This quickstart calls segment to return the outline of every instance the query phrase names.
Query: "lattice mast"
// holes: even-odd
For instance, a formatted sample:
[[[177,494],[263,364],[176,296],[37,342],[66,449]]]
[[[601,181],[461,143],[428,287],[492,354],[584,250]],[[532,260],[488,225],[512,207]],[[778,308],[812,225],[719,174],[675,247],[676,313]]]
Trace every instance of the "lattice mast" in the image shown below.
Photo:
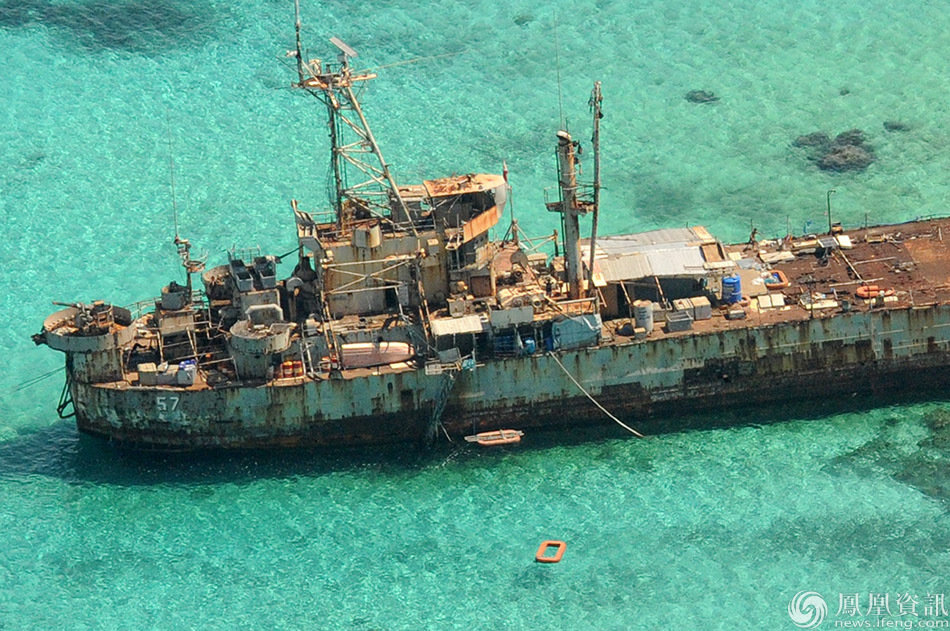
[[[357,58],[357,52],[336,37],[329,39],[339,50],[336,65],[316,59],[304,61],[300,41],[299,0],[295,3],[296,21],[297,68],[299,79],[293,86],[306,91],[321,101],[327,109],[334,191],[332,202],[339,228],[344,231],[355,216],[368,214],[395,225],[392,209],[399,208],[413,234],[416,230],[408,220],[409,214],[404,201],[359,103],[354,87],[377,76],[371,72],[352,70],[349,60]],[[351,183],[350,174],[357,174],[356,181]]]

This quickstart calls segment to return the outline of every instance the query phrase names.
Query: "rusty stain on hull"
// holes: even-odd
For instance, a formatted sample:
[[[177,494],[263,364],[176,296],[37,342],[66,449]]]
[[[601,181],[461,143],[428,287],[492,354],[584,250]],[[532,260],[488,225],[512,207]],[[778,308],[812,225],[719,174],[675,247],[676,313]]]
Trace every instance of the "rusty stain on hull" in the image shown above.
[[[332,213],[306,211],[291,200],[298,258],[290,278],[277,279],[278,257],[232,250],[226,264],[207,270],[189,255],[190,242],[174,236],[187,283],[169,283],[159,297],[123,310],[103,302],[71,305],[47,318],[34,341],[65,353],[68,390],[79,430],[122,444],[153,449],[234,448],[375,444],[463,436],[496,429],[566,428],[609,422],[593,400],[636,427],[678,427],[673,419],[684,412],[804,398],[821,398],[937,384],[950,366],[950,242],[950,217],[847,230],[830,224],[828,234],[784,238],[726,245],[700,226],[595,238],[600,182],[581,182],[575,141],[566,129],[556,132],[558,197],[544,206],[559,215],[561,255],[550,257],[527,243],[514,220],[504,241],[489,240],[509,197],[507,173],[457,175],[398,186],[372,133],[354,88],[376,76],[350,67],[356,53],[344,46],[336,62],[299,59],[296,87],[319,99],[326,108],[331,139]],[[599,166],[600,83],[591,96],[594,164]],[[592,216],[591,239],[581,239],[580,219]],[[366,349],[365,360],[347,363],[347,351]],[[199,272],[204,291],[194,290],[193,279]],[[398,356],[381,352],[385,348],[402,348]]]
[[[882,312],[853,313],[836,317],[579,350],[564,355],[567,363],[602,405],[634,424],[653,418],[668,428],[678,415],[699,409],[718,409],[761,403],[877,392],[938,384],[950,367],[950,306]],[[329,380],[282,387],[238,387],[192,391],[121,388],[73,383],[73,399],[79,403],[77,425],[84,432],[109,437],[118,443],[149,448],[179,449],[225,447],[325,446],[420,441],[437,391],[422,370],[363,377],[359,382],[360,391],[379,394],[354,399],[352,380]],[[549,357],[541,356],[494,361],[461,376],[443,417],[443,425],[452,437],[504,427],[520,429],[552,428],[608,422],[586,398],[581,396]],[[413,396],[388,396],[389,391]]]

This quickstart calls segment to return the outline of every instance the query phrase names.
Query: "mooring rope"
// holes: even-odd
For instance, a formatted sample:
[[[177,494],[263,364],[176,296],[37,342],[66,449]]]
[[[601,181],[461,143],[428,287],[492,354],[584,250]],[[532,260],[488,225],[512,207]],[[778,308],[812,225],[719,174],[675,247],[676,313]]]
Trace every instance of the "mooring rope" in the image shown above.
[[[554,352],[549,352],[548,355],[553,358],[558,365],[577,387],[580,391],[584,393],[591,402],[607,416],[622,427],[634,435],[640,438],[646,437],[636,430],[627,425],[603,407],[581,384],[566,368]]]
[[[9,392],[17,392],[38,384],[44,380],[64,370],[64,366],[59,366],[59,367],[40,375],[31,378],[10,389]]]

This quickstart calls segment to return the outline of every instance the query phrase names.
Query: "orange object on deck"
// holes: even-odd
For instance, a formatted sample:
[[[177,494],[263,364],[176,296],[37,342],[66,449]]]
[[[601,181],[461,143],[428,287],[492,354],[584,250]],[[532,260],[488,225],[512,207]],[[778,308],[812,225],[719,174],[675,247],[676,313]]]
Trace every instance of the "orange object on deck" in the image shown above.
[[[536,554],[536,561],[544,563],[556,563],[561,560],[566,549],[566,543],[562,541],[552,540],[547,540],[542,542]],[[549,547],[555,547],[557,552],[552,556],[545,556],[545,553]]]
[[[876,285],[863,285],[856,290],[857,296],[864,299],[872,299],[881,296],[890,296],[894,294],[894,290],[881,288]]]
[[[766,289],[773,290],[783,289],[789,287],[789,282],[787,277],[783,271],[779,270],[770,270],[770,274],[765,281]]]

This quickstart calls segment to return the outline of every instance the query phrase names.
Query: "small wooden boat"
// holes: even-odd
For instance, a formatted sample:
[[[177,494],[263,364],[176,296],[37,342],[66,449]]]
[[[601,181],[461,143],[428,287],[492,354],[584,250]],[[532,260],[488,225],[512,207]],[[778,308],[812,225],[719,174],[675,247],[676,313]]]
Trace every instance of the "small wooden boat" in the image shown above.
[[[465,437],[466,442],[473,442],[483,446],[495,446],[515,444],[519,443],[524,432],[512,429],[503,429],[478,433],[474,435],[470,435]]]

